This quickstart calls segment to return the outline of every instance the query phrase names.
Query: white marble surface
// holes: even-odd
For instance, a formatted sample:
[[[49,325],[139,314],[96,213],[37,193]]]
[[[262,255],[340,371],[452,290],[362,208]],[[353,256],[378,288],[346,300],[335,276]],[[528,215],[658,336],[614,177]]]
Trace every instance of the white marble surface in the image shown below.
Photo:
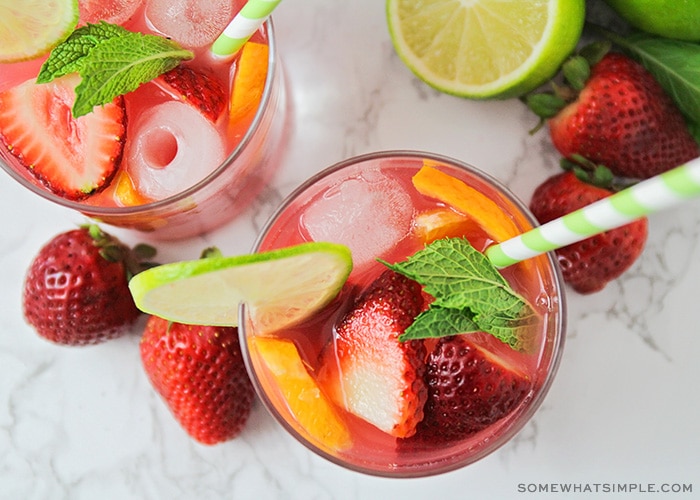
[[[695,317],[700,276],[700,204],[694,202],[651,218],[649,243],[640,261],[621,279],[591,297],[569,293],[567,344],[558,376],[542,408],[515,440],[474,466],[437,477],[412,480],[381,479],[348,472],[317,457],[289,438],[258,403],[246,429],[238,439],[215,447],[200,446],[186,436],[151,389],[141,369],[137,346],[139,333],[100,346],[76,349],[55,346],[37,337],[24,322],[19,309],[23,274],[36,250],[53,235],[83,221],[81,217],[29,195],[4,174],[0,176],[2,233],[0,248],[0,499],[245,499],[500,498],[665,497],[692,498],[700,496],[700,433],[696,419],[700,413],[700,328]],[[518,101],[474,102],[439,94],[417,81],[395,56],[387,33],[382,0],[329,1],[307,0],[283,2],[274,17],[295,109],[289,143],[277,178],[244,217],[204,238],[159,245],[161,262],[197,257],[200,249],[214,243],[230,254],[249,251],[258,228],[281,198],[307,176],[347,156],[383,149],[421,149],[452,156],[479,166],[509,184],[515,193],[528,200],[536,184],[557,170],[557,157],[545,134],[527,135],[535,120]],[[574,495],[519,492],[543,484],[571,483],[585,490]],[[692,493],[665,495],[650,493],[649,484],[692,484]],[[606,494],[603,485],[625,484],[634,493]],[[145,239],[116,230],[127,242]]]

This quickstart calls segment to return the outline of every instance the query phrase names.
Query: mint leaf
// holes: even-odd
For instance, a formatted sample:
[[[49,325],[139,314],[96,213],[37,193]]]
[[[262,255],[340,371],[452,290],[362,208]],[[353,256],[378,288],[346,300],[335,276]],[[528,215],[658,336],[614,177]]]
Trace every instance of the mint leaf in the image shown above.
[[[94,107],[109,103],[116,97],[135,90],[141,85],[174,68],[183,60],[193,59],[193,52],[184,49],[175,42],[160,36],[132,32],[120,27],[103,21],[98,24],[89,24],[77,29],[63,42],[53,49],[47,61],[43,64],[37,79],[37,83],[45,83],[69,73],[78,72],[81,77],[81,82],[76,89],[76,99],[72,111],[75,118],[91,112]]]
[[[80,71],[85,58],[93,48],[104,41],[130,33],[129,31],[119,26],[110,24],[103,21],[98,24],[88,24],[76,29],[67,39],[52,50],[49,56],[42,66],[37,77],[37,83],[47,83],[54,79],[67,74]]]
[[[465,311],[454,309],[446,309],[433,306],[416,317],[414,321],[399,337],[399,341],[428,338],[436,338],[452,334],[465,333],[471,333],[484,330],[472,319],[470,311]]]
[[[435,297],[429,310],[419,315],[400,338],[400,340],[436,337],[479,331],[488,332],[517,350],[527,350],[531,344],[531,326],[539,321],[539,317],[527,301],[515,291],[483,253],[476,251],[465,238],[446,238],[433,242],[404,261],[394,264],[384,263],[387,267],[416,281],[422,285],[425,292]]]
[[[106,40],[93,47],[85,58],[80,72],[82,80],[76,89],[76,100],[73,107],[73,115],[77,117],[91,112],[94,106],[105,104],[112,101],[115,97],[136,90],[141,84],[151,80],[177,66],[181,60],[191,58],[193,53],[183,49],[173,41],[157,36],[129,32],[125,35]]]

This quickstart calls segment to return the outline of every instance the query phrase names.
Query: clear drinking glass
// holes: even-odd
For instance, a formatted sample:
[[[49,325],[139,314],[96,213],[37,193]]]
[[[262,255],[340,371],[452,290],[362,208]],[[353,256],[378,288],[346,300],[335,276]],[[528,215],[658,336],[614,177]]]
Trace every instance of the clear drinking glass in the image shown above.
[[[424,165],[429,165],[463,181],[487,196],[506,212],[522,232],[537,224],[526,206],[497,180],[469,165],[439,155],[410,151],[387,151],[351,158],[324,170],[298,187],[282,204],[263,229],[253,251],[265,251],[316,239],[346,244],[353,250],[354,267],[348,281],[336,300],[313,318],[283,331],[268,333],[256,332],[242,306],[240,331],[246,362],[255,387],[264,404],[277,421],[304,446],[330,461],[352,470],[373,475],[392,477],[416,477],[438,474],[468,465],[486,456],[513,438],[531,418],[542,402],[557,371],[565,337],[565,306],[562,278],[553,255],[544,255],[502,270],[504,276],[518,292],[525,296],[541,315],[541,320],[534,328],[536,346],[528,353],[517,352],[486,334],[478,334],[483,344],[522,369],[532,381],[530,392],[508,415],[483,430],[455,442],[437,443],[394,438],[341,408],[336,402],[331,404],[345,427],[342,440],[330,431],[318,431],[318,421],[308,415],[299,418],[298,403],[287,398],[328,398],[321,380],[317,391],[305,389],[302,395],[294,393],[294,388],[280,387],[279,380],[291,380],[295,376],[267,363],[257,347],[258,336],[292,340],[310,378],[318,381],[326,363],[338,360],[324,353],[334,345],[334,329],[357,295],[385,268],[376,258],[394,262],[414,253],[420,245],[412,237],[417,212],[441,206],[412,190],[411,177]],[[474,243],[474,247],[485,246],[489,241]]]
[[[29,169],[19,163],[6,147],[0,147],[0,166],[13,178],[32,192],[52,202],[79,212],[91,218],[114,226],[146,232],[158,239],[174,239],[187,237],[207,232],[234,218],[242,212],[274,174],[285,130],[287,106],[284,77],[272,23],[269,19],[252,39],[268,46],[267,73],[258,108],[246,130],[236,132],[237,136],[233,148],[225,153],[223,161],[207,175],[180,192],[155,201],[151,199],[142,204],[127,205],[111,202],[104,194],[79,201],[68,199],[54,193],[29,173]],[[36,75],[40,62],[31,62],[0,65],[0,71],[5,73],[0,79],[0,91],[8,85],[4,81],[15,72],[24,72],[28,78]],[[149,24],[142,20],[130,20],[134,31],[149,30]],[[207,57],[205,47],[195,49],[196,57]],[[144,17],[142,5],[133,18]],[[126,114],[129,127],[135,118]],[[126,141],[134,140],[127,132]],[[192,168],[198,168],[194,160]]]

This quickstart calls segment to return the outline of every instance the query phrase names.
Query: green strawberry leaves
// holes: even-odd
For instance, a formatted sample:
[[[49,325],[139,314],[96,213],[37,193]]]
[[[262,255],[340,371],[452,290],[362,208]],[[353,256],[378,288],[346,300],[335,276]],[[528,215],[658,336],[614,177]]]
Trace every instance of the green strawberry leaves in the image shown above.
[[[402,341],[420,338],[440,337],[460,333],[483,331],[490,333],[517,350],[528,350],[532,341],[529,327],[538,321],[538,315],[522,296],[516,293],[505,279],[483,254],[474,249],[465,238],[446,238],[432,243],[403,262],[394,264],[384,263],[387,267],[420,283],[426,292],[435,298],[428,310],[419,315],[411,326],[399,337]]]
[[[111,102],[114,98],[132,91],[141,85],[174,68],[183,60],[193,59],[193,53],[180,47],[176,42],[163,37],[132,32],[118,26],[102,22],[98,24],[91,24],[78,28],[62,43],[55,48],[43,65],[37,78],[37,83],[45,83],[69,73],[78,72],[83,79],[76,89],[76,98],[72,111],[74,118],[90,113],[94,107]]]

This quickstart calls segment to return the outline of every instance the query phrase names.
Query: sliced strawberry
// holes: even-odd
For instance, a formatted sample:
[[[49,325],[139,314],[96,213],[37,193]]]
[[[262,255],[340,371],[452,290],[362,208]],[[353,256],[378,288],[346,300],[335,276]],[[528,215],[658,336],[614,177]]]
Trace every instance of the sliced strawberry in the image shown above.
[[[227,94],[223,85],[214,75],[195,70],[187,66],[180,65],[160,76],[157,80],[161,87],[176,98],[192,105],[203,115],[212,122],[216,122],[226,108],[227,102]]]
[[[93,112],[74,119],[71,110],[75,97],[75,88],[81,79],[76,75],[69,75],[45,84],[37,84],[31,79],[0,94],[0,142],[44,185],[59,196],[73,200],[81,200],[106,187],[116,173],[122,155],[125,138],[126,118],[123,100],[120,96],[112,103],[96,108]]]
[[[420,284],[392,271],[386,271],[360,296],[353,309],[347,313],[338,327],[335,341],[322,353],[324,370],[318,376],[325,390],[338,405],[393,436],[406,437],[414,433],[417,424],[422,418],[427,391],[423,380],[425,349],[422,341],[399,342],[398,337],[407,328],[422,309],[423,303]]]
[[[526,396],[532,385],[528,377],[506,361],[471,341],[470,335],[457,335],[439,339],[427,360],[426,382],[429,388],[428,399],[425,408],[425,417],[418,427],[416,438],[422,441],[447,441],[460,439],[484,429],[510,414]]]

